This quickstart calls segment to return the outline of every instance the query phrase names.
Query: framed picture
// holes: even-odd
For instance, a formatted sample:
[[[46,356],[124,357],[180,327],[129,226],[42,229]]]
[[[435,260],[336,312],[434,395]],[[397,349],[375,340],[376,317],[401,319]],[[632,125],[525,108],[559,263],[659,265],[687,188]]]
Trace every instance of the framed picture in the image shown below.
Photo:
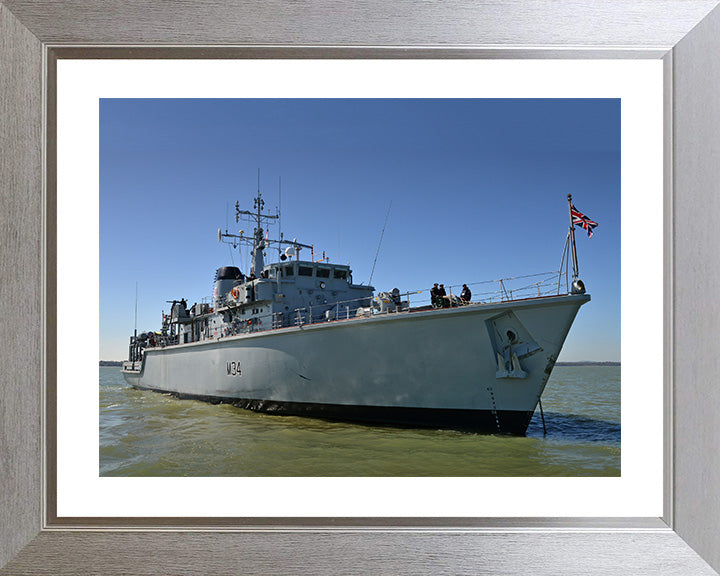
[[[178,9],[160,3],[138,7],[129,4],[121,14],[111,2],[103,8],[37,6],[23,1],[0,4],[0,26],[6,55],[0,63],[4,76],[14,81],[2,84],[4,161],[3,166],[3,293],[10,295],[2,333],[7,399],[3,402],[2,473],[0,563],[8,573],[147,572],[150,561],[154,572],[425,573],[449,572],[524,573],[531,558],[538,573],[714,573],[720,566],[715,537],[720,529],[720,506],[712,496],[720,487],[720,462],[717,455],[717,392],[712,386],[717,348],[712,332],[719,306],[710,298],[717,274],[711,250],[715,217],[714,185],[719,172],[712,160],[720,114],[715,96],[720,80],[715,58],[720,28],[716,2],[672,3],[659,7],[636,2],[599,8],[589,3],[572,9],[551,3],[528,6],[513,3],[457,6],[445,13],[436,6],[407,4],[391,15],[386,9],[336,5],[322,13],[293,14],[288,7]],[[664,93],[664,180],[663,215],[637,211],[638,227],[646,218],[661,219],[664,227],[662,342],[657,340],[657,364],[646,367],[649,380],[664,379],[664,458],[662,514],[657,516],[517,514],[507,518],[433,514],[382,516],[307,513],[285,517],[278,513],[241,519],[184,511],[181,520],[144,514],[67,516],[58,513],[58,477],[69,461],[57,458],[58,417],[66,413],[51,383],[58,367],[72,361],[56,344],[58,305],[58,207],[54,194],[65,166],[58,143],[58,71],[63,62],[124,59],[175,60],[409,60],[571,59],[647,61],[662,65]],[[412,15],[417,28],[399,24]],[[640,341],[645,326],[633,326]],[[257,498],[259,493],[237,495],[239,499]],[[358,14],[369,23],[356,26]]]

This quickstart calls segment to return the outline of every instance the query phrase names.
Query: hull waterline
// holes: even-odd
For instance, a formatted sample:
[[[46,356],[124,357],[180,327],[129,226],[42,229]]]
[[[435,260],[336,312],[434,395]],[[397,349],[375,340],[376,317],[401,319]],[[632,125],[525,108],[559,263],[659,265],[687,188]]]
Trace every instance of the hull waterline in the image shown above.
[[[261,412],[390,425],[461,429],[497,433],[524,434],[535,410],[578,309],[591,297],[576,294],[436,310],[403,312],[278,329],[146,350],[140,363],[122,373],[132,386],[217,403],[226,403]]]

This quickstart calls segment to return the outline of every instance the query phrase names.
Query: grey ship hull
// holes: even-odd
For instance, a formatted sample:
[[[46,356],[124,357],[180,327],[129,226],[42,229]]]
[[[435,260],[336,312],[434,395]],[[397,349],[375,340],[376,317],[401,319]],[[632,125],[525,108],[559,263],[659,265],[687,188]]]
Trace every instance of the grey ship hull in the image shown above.
[[[127,382],[135,387],[170,393],[180,397],[235,404],[244,408],[271,413],[399,425],[463,429],[524,435],[579,307],[591,298],[586,295],[565,295],[447,309],[394,313],[273,330],[146,350],[140,368],[122,370]]]

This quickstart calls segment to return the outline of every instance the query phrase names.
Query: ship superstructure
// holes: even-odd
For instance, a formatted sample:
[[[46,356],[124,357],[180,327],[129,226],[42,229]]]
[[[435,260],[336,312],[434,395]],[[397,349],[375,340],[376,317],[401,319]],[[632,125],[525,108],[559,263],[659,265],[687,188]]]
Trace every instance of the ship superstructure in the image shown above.
[[[509,294],[502,283],[500,301],[467,301],[452,295],[435,299],[431,305],[411,306],[408,294],[396,288],[376,295],[373,286],[354,283],[350,267],[315,258],[312,245],[282,238],[270,240],[268,224],[280,215],[265,213],[263,197],[258,191],[252,211],[242,211],[236,202],[236,222],[245,217],[253,223],[253,235],[218,230],[218,241],[251,247],[251,265],[247,275],[233,265],[216,270],[212,301],[188,306],[185,300],[172,300],[170,313],[163,316],[161,330],[132,335],[123,373],[130,385],[213,402],[227,402],[257,411],[399,425],[443,427],[524,434],[579,307],[590,299],[578,277],[572,225],[564,252],[573,256],[573,282],[560,294],[562,264],[554,295],[541,292],[531,296]],[[277,261],[265,264],[265,256],[277,252]]]

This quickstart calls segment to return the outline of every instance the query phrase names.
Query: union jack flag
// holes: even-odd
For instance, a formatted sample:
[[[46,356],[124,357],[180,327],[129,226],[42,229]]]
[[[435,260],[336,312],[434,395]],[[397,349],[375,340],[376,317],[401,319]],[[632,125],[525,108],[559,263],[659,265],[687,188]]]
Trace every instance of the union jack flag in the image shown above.
[[[572,224],[580,226],[587,231],[588,237],[591,238],[593,234],[593,230],[598,224],[580,212],[571,204],[571,210]]]

